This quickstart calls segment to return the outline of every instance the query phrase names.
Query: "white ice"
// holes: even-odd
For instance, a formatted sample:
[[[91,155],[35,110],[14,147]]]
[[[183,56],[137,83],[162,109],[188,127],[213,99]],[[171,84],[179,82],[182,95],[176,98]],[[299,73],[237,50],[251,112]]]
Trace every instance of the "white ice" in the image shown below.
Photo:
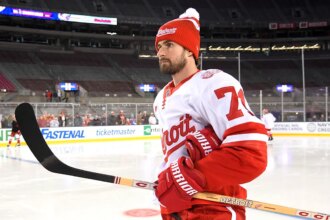
[[[154,203],[152,191],[63,175],[52,173],[46,170],[39,164],[26,146],[16,148],[12,146],[9,150],[4,147],[0,148],[0,220],[69,220],[73,219],[86,220],[130,220],[139,219],[152,220],[161,219],[159,214],[154,216],[146,217],[135,217],[124,214],[126,211],[147,209],[158,210],[158,205]],[[248,190],[248,199],[306,210],[330,214],[330,138],[324,137],[275,137],[274,141],[270,142],[268,148],[268,166],[266,172],[249,184],[244,185]],[[52,145],[52,150],[62,161],[73,167],[111,175],[153,182],[156,175],[156,168],[162,159],[160,141],[154,140],[152,141],[127,141],[100,143],[82,143],[63,145]],[[298,218],[251,209],[247,209],[247,220],[289,220]]]

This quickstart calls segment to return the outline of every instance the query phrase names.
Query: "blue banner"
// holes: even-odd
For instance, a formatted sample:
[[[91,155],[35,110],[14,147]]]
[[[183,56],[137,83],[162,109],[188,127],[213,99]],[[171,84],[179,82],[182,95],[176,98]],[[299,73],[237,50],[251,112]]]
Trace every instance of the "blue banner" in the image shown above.
[[[0,15],[14,16],[21,17],[33,18],[51,20],[57,20],[69,22],[89,23],[96,24],[113,25],[117,25],[117,18],[101,17],[91,16],[72,14],[53,12],[48,12],[33,10],[28,9],[14,8],[2,6],[0,6]]]

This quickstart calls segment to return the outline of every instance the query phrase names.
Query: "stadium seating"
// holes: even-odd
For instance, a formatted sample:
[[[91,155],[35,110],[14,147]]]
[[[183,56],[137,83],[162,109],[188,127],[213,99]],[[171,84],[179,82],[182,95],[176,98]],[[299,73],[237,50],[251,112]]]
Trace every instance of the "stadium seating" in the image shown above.
[[[65,53],[61,54],[49,52],[29,52],[29,55],[25,52],[20,53],[19,51],[11,52],[6,56],[7,51],[0,51],[0,57],[2,62],[0,66],[0,70],[4,71],[12,76],[26,89],[33,91],[55,90],[55,84],[61,81],[73,82],[77,83],[93,96],[109,94],[113,94],[126,96],[130,94],[133,96],[138,96],[134,88],[137,83],[153,83],[162,86],[169,80],[163,80],[158,70],[158,65],[156,60],[144,60],[140,61],[135,57],[128,55],[108,55],[85,53]],[[4,85],[8,92],[16,90],[12,83],[1,75],[1,85]],[[117,70],[111,62],[115,62],[121,70]]]
[[[111,64],[106,60],[102,54],[93,53],[95,54],[88,53],[70,52],[72,53],[66,52],[68,53],[61,52],[63,53],[38,52],[40,53],[36,53],[37,57],[45,64],[50,65],[54,65],[75,66],[98,66],[111,67]]]
[[[28,89],[32,91],[40,91],[44,92],[46,90],[53,90],[55,89],[54,82],[53,80],[41,79],[34,79],[21,78],[17,79],[19,83],[21,83],[24,87],[24,88]]]
[[[30,64],[34,63],[32,59],[30,58],[29,53],[29,52],[18,50],[20,51],[14,50],[0,50],[0,62],[11,63],[21,63]]]
[[[1,73],[0,74],[0,87],[1,91],[12,92],[16,90],[15,85],[9,80]]]
[[[0,50],[0,61],[1,59],[0,71],[8,73],[12,76],[24,87],[33,91],[43,91],[47,89],[54,89],[55,82],[64,81],[73,81],[77,82],[89,92],[93,92],[114,93],[116,90],[119,94],[125,92],[134,94],[134,86],[141,83],[152,83],[163,87],[171,78],[159,72],[157,59],[140,59],[133,55],[113,54],[72,53],[64,54],[16,51],[8,51]],[[285,58],[281,58],[277,56],[245,55],[241,59],[241,83],[247,89],[262,89],[275,87],[272,82],[292,84],[302,87],[301,76],[302,72],[300,56]],[[327,72],[330,67],[329,57],[325,54],[313,52],[312,54],[307,53],[305,64],[306,78],[306,86],[325,85],[329,84],[329,79],[322,78]],[[220,69],[238,78],[238,60],[233,59],[227,60],[205,59],[203,62],[203,69]],[[2,76],[1,81],[2,85],[6,85],[7,91],[14,91],[16,87]],[[313,59],[316,55],[319,59]]]
[[[8,4],[14,6],[22,6],[51,11],[65,12],[100,15],[111,15],[111,17],[132,18],[145,18],[157,20],[179,15],[185,9],[189,7],[194,7],[199,9],[201,15],[206,23],[219,24],[230,24],[234,22],[238,24],[249,23],[282,22],[295,21],[300,21],[305,18],[312,18],[316,20],[328,20],[329,17],[325,1],[321,0],[312,0],[313,4],[305,1],[297,1],[293,0],[283,1],[266,1],[262,0],[246,1],[233,1],[223,0],[209,1],[187,0],[173,1],[147,0],[139,2],[132,0],[99,0],[65,1],[37,0],[33,1],[29,0],[20,1],[14,0],[7,0]],[[169,9],[171,12],[165,11]]]
[[[15,31],[11,39],[3,39],[11,42],[11,47],[6,47],[6,42],[0,45],[0,72],[5,73],[1,78],[2,88],[6,84],[7,91],[15,91],[20,87],[33,91],[43,91],[47,89],[55,90],[55,84],[62,81],[75,81],[91,95],[117,94],[125,96],[129,94],[138,96],[133,87],[141,83],[155,84],[162,88],[172,77],[160,73],[157,58],[138,58],[138,54],[145,52],[155,55],[153,45],[154,36],[159,24],[176,17],[189,7],[197,7],[202,19],[201,25],[202,43],[205,47],[222,42],[234,47],[245,41],[242,45],[251,43],[255,46],[267,40],[266,44],[273,45],[272,39],[266,39],[262,37],[274,37],[272,30],[268,30],[269,22],[289,22],[310,21],[330,20],[324,3],[320,0],[299,2],[294,0],[282,1],[273,1],[255,0],[250,2],[240,0],[236,1],[220,0],[214,1],[184,0],[180,1],[172,0],[166,2],[149,0],[138,2],[134,0],[57,1],[45,0],[28,1],[6,0],[9,5],[17,7],[100,16],[114,17],[118,18],[118,25],[111,27],[100,25],[69,23],[61,24],[40,20],[40,26],[31,22],[14,23],[21,19],[9,20],[8,25],[31,28],[53,30],[50,32],[65,31],[65,35],[55,36],[48,32],[44,35],[50,35],[52,39],[42,43],[53,48],[42,50],[37,46],[30,50],[24,49],[20,46],[30,44],[20,34],[19,28]],[[273,52],[269,54],[256,52],[252,53],[241,53],[240,66],[240,79],[245,90],[272,89],[279,83],[292,84],[297,87],[302,87],[302,72],[300,52],[285,51],[279,52]],[[330,65],[330,58],[324,45],[321,51],[305,51],[305,66],[306,86],[329,86],[330,80],[327,76]],[[203,59],[203,69],[213,68],[223,70],[238,79],[238,59]],[[244,39],[240,32],[258,32],[260,38]],[[119,31],[117,37],[105,35],[104,31],[116,31],[127,30],[123,36]],[[290,35],[290,31],[282,30],[289,33],[286,42],[297,42]],[[93,41],[103,40],[94,47],[85,39]],[[237,56],[237,52],[225,52],[225,55]],[[306,29],[306,38],[315,29]],[[27,37],[38,38],[37,34],[28,33]],[[135,39],[134,32],[142,34]],[[291,31],[305,32],[297,28]],[[303,45],[301,38],[297,45]],[[311,42],[315,42],[315,38],[309,38]],[[85,47],[90,50],[77,50]],[[87,33],[93,33],[91,39]],[[79,36],[82,29],[85,33]],[[96,49],[103,49],[104,53]],[[14,80],[8,79],[10,75]],[[119,47],[113,47],[112,43]],[[283,40],[277,43],[282,44]]]

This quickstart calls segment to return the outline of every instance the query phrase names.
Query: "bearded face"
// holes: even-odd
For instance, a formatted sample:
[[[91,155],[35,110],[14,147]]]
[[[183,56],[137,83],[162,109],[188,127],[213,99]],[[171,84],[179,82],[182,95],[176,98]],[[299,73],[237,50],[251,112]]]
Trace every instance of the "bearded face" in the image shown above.
[[[170,75],[174,75],[182,70],[185,66],[187,62],[185,56],[184,52],[186,51],[182,50],[181,54],[174,59],[173,60],[166,58],[162,58],[159,60],[160,72],[164,74]]]

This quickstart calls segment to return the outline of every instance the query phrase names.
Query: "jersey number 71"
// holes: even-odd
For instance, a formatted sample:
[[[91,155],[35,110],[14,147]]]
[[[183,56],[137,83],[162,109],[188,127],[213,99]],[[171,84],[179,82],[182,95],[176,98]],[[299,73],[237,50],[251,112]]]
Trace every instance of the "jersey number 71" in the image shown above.
[[[231,93],[231,100],[229,113],[226,116],[229,121],[243,116],[244,115],[242,111],[239,108],[239,100],[240,100],[245,109],[252,115],[255,115],[246,107],[246,103],[243,90],[241,88],[237,94],[234,86],[229,86],[227,87],[223,87],[218,89],[214,91],[218,99],[224,98],[226,93]]]

